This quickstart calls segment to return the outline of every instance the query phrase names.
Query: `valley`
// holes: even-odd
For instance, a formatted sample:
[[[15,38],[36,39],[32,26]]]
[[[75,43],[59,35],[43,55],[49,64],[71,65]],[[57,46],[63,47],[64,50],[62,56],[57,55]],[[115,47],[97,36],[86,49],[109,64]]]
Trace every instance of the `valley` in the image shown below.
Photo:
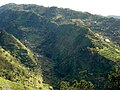
[[[113,18],[111,17],[107,17],[96,15],[91,14],[87,12],[80,12],[68,9],[59,8],[55,7],[48,7],[40,6],[32,4],[18,4],[10,3],[0,7],[0,90],[54,90],[113,90],[119,90],[120,82],[119,77],[120,79],[120,19]]]

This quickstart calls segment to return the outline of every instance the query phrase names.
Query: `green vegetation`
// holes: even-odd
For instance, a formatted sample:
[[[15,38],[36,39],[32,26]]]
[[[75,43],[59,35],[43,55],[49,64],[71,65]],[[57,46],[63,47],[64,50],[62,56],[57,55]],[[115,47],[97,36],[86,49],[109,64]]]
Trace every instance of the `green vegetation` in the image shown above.
[[[11,89],[12,90],[39,90],[41,88],[43,90],[49,90],[49,85],[42,83],[43,82],[41,69],[40,66],[37,66],[37,59],[31,51],[27,48],[17,39],[12,35],[11,35],[6,32],[2,31],[3,32],[0,32],[0,64],[0,89],[5,90]],[[26,61],[27,59],[27,63]]]
[[[60,90],[94,90],[94,85],[90,82],[88,82],[84,80],[81,80],[78,84],[78,82],[79,81],[75,80],[71,83],[63,81],[60,83]]]
[[[120,63],[119,65],[120,57],[120,26],[120,19],[109,18],[88,13],[79,12],[68,9],[59,8],[55,7],[46,7],[34,5],[26,5],[22,4],[20,5],[12,4],[8,4],[0,7],[0,29],[1,27],[0,34],[0,73],[1,77],[12,82],[21,83],[21,85],[31,87],[36,90],[40,88],[44,90],[49,90],[47,89],[52,88],[47,84],[42,83],[43,81],[52,85],[55,89],[68,90],[94,90],[92,89],[99,90],[107,89],[114,90],[119,90],[119,78],[120,74],[119,71]],[[78,80],[73,83],[71,83],[75,80]],[[62,85],[58,86],[61,82]]]
[[[108,75],[108,80],[105,86],[105,90],[119,90],[120,88],[120,62],[118,60],[117,65],[115,65],[113,69]]]
[[[31,87],[25,86],[21,84],[9,81],[10,80],[6,80],[0,77],[0,90],[35,90]]]

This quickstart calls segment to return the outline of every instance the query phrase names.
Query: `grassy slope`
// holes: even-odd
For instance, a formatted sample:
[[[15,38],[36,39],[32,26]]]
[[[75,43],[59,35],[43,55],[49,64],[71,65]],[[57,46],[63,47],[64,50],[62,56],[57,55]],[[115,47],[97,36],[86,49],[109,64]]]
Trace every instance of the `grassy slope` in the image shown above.
[[[36,88],[29,86],[24,85],[20,83],[13,82],[9,80],[5,79],[1,77],[0,78],[0,90],[50,90],[50,86],[46,84],[40,84],[40,88],[38,88],[40,89]]]
[[[36,59],[33,53],[27,48],[17,39],[12,35],[7,33],[3,31],[4,32],[0,32],[0,45],[4,48],[12,53],[12,55],[13,55],[21,60],[21,62],[25,64],[27,66],[35,66],[36,64],[36,60],[35,62]],[[27,60],[27,64],[26,62]]]
[[[4,79],[0,77],[0,90],[36,90],[34,88],[22,85],[22,84],[17,83]]]
[[[98,53],[106,58],[115,62],[119,60],[120,60],[120,47],[112,43],[114,42],[111,41],[106,37],[100,34],[92,32],[89,28],[89,30],[92,34],[93,35],[88,35],[88,38],[95,44],[96,48],[95,48],[98,52]],[[108,40],[110,41],[106,41],[106,39]]]
[[[46,84],[42,83],[41,69],[39,67],[41,66],[37,66],[37,62],[34,60],[36,60],[35,57],[32,52],[28,49],[18,40],[13,36],[5,32],[4,33],[0,32],[2,33],[1,36],[2,38],[0,39],[3,39],[0,43],[1,43],[0,50],[0,75],[1,79],[4,78],[3,82],[0,82],[1,87],[3,87],[5,89],[7,86],[13,88],[10,90],[26,90],[25,88],[27,88],[27,90],[32,90],[36,90],[40,88],[44,90],[49,90],[49,88],[50,86]],[[22,62],[21,61],[18,57],[15,57],[20,55],[17,55],[18,53],[16,52],[22,53],[22,52],[19,51],[21,50],[16,48],[21,48],[27,50],[28,52],[25,57],[29,57],[29,59],[31,63],[33,67],[31,69],[31,64],[29,68],[28,63],[26,67],[26,63]],[[9,45],[11,42],[13,46],[15,45],[18,47],[13,49],[15,50],[10,49]],[[21,85],[17,87],[13,87],[14,85],[17,86],[18,83]],[[12,82],[15,82],[10,84],[10,81]],[[7,41],[7,42],[5,41],[6,39]],[[22,58],[21,55],[20,57]],[[15,51],[17,50],[17,52]],[[9,81],[7,80],[11,80]],[[4,38],[3,37],[4,35]],[[5,84],[6,83],[8,84]],[[30,88],[31,87],[33,88]]]

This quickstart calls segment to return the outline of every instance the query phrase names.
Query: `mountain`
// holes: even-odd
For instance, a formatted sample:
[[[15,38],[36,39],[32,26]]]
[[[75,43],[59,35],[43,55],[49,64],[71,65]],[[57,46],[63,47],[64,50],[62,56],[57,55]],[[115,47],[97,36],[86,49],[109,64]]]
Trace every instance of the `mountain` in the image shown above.
[[[84,79],[87,80],[92,81],[95,86],[96,88],[97,86],[96,83],[101,83],[98,87],[103,87],[102,84],[104,85],[103,81],[104,82],[106,81],[105,77],[112,68],[112,65],[113,67],[115,61],[120,59],[119,54],[120,56],[120,48],[116,46],[114,46],[111,42],[107,42],[108,38],[107,40],[105,37],[100,36],[100,35],[93,32],[89,29],[84,27],[83,28],[78,26],[72,25],[67,25],[69,24],[60,26],[60,29],[55,33],[57,34],[51,34],[51,36],[47,37],[46,41],[43,42],[38,48],[42,49],[41,52],[44,52],[45,55],[50,58],[54,60],[56,64],[54,68],[55,70],[56,75],[57,73],[58,78],[60,78],[63,80],[68,80],[72,81],[75,79],[80,80]],[[116,49],[116,50],[113,49],[117,48]]]
[[[20,30],[27,28],[32,29],[34,28],[31,28],[31,24],[35,23],[34,24],[35,30],[46,31],[47,33],[46,28],[49,31],[48,29],[53,30],[51,29],[55,29],[55,26],[53,27],[54,26],[49,24],[53,23],[51,24],[72,23],[83,23],[83,22],[95,32],[103,34],[103,36],[107,36],[109,38],[115,43],[119,45],[120,40],[119,35],[120,35],[119,28],[120,28],[119,26],[120,20],[118,19],[103,17],[104,16],[93,15],[87,12],[83,13],[84,12],[78,12],[73,10],[60,8],[54,7],[47,7],[39,6],[32,4],[28,5],[22,4],[18,5],[11,3],[12,4],[7,4],[3,6],[0,8],[1,14],[2,14],[0,18],[1,20],[1,27],[5,27],[8,28],[5,26],[3,26],[2,24],[6,25],[8,23],[6,22],[5,21],[6,17],[10,18],[10,16],[12,20],[8,19],[11,21],[11,24],[17,24],[18,22],[18,26],[15,27],[15,25],[9,25],[8,27],[12,28],[20,29],[19,30],[20,35],[23,35],[20,32]],[[17,16],[19,14],[20,14],[22,19],[24,19],[20,21]],[[21,21],[26,21],[27,24],[24,24],[26,23]],[[25,27],[20,27],[20,26],[24,26]],[[43,35],[38,35],[41,36],[45,36]],[[40,34],[43,33],[42,31]],[[14,15],[15,17],[12,16]],[[39,20],[38,18],[39,15]],[[23,24],[25,25],[20,25]],[[43,27],[46,26],[48,27]],[[7,11],[8,9],[8,13]],[[5,13],[5,17],[4,15]],[[113,32],[114,30],[114,34]],[[6,16],[7,15],[9,16]],[[35,16],[32,16],[33,15]],[[13,20],[14,19],[16,20]]]
[[[43,82],[41,69],[39,64],[39,66],[37,66],[38,61],[37,60],[37,59],[31,51],[26,47],[17,39],[12,35],[2,30],[1,32],[0,30],[0,87],[1,89],[12,90],[39,90],[40,88],[44,90],[45,87],[48,90],[50,90],[49,89],[47,84],[41,83]],[[42,85],[44,84],[44,86]]]
[[[119,79],[120,73],[119,75],[120,47],[120,25],[119,27],[120,20],[118,19],[110,18],[91,14],[87,12],[83,13],[84,12],[79,12],[68,9],[59,8],[55,7],[47,7],[39,6],[32,4],[27,5],[23,4],[18,5],[13,3],[9,4],[0,7],[0,27],[2,32],[0,42],[1,48],[5,50],[13,57],[19,60],[18,64],[22,65],[26,68],[30,68],[26,71],[33,75],[37,75],[35,73],[39,72],[40,76],[45,81],[41,85],[51,88],[49,85],[53,86],[55,90],[77,90],[81,89],[86,90],[104,90],[102,89],[109,90],[113,90],[113,88],[118,88],[115,90],[119,90]],[[111,81],[115,79],[117,79],[116,84]],[[42,85],[47,82],[48,84]],[[12,69],[7,71],[13,71]],[[18,71],[20,70],[15,70]],[[21,75],[24,76],[26,75]]]
[[[112,17],[115,18],[120,19],[120,16],[113,15],[109,15],[108,17]]]

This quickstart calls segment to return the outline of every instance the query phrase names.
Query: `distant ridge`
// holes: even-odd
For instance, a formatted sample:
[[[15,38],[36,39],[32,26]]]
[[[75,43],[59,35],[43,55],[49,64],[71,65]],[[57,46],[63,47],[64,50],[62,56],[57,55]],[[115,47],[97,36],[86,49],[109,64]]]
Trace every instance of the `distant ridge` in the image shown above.
[[[113,15],[109,15],[108,17],[112,17],[115,18],[120,19],[120,16]]]

